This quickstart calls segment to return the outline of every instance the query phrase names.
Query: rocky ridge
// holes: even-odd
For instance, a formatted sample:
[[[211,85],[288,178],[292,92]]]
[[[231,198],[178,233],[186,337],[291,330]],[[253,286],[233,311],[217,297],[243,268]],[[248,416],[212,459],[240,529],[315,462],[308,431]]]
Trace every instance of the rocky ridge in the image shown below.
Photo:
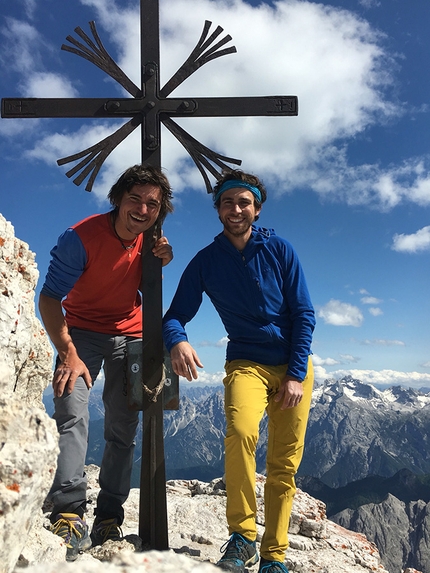
[[[136,567],[141,571],[207,573],[220,570],[212,565],[221,557],[220,548],[229,536],[225,520],[225,487],[222,479],[218,478],[209,483],[192,480],[168,480],[167,485],[167,498],[170,552],[151,552],[129,554],[141,550],[141,542],[137,535],[139,519],[139,489],[133,489],[125,505],[125,520],[123,526],[124,542],[110,542],[81,554],[73,565],[75,572],[100,571],[109,562],[122,567],[121,573],[127,573]],[[294,501],[289,530],[290,547],[287,553],[286,564],[291,572],[328,573],[366,573],[370,572],[387,573],[381,564],[377,548],[362,535],[350,532],[326,518],[324,504],[299,490]],[[91,514],[99,489],[97,480],[99,467],[92,465],[86,468],[89,481],[88,498],[89,506],[87,521],[91,524]],[[258,543],[264,530],[263,492],[265,477],[257,474],[258,526]],[[36,561],[45,561],[44,554],[46,547],[40,547],[36,542],[26,547],[20,558],[30,564],[37,557]],[[27,569],[27,573],[40,573],[41,565],[35,565]],[[253,566],[248,572],[256,573],[258,566]],[[52,570],[45,564],[45,573]],[[58,540],[52,535],[55,545]]]
[[[6,388],[16,397],[29,404],[43,407],[42,394],[48,383],[52,370],[53,351],[43,327],[35,315],[34,304],[34,293],[39,275],[35,261],[35,255],[26,243],[15,237],[13,227],[0,213],[0,340],[1,356],[6,368],[10,371]]]
[[[25,243],[15,238],[12,225],[0,216],[0,444],[0,571],[8,573],[15,565],[37,516],[42,516],[41,508],[53,478],[56,467],[58,452],[58,441],[55,423],[47,415],[42,404],[42,393],[52,373],[52,350],[41,325],[35,315],[34,306],[34,291],[37,281],[38,273],[33,254]],[[38,534],[39,539],[53,536],[42,529]],[[52,553],[48,549],[47,558]]]
[[[390,573],[402,573],[402,563],[409,567],[417,567],[424,573],[430,572],[430,541],[429,537],[430,525],[430,504],[421,500],[405,503],[388,493],[387,499],[378,504],[368,504],[360,506],[357,510],[346,509],[332,517],[333,521],[344,527],[360,532],[375,541],[380,551],[384,556],[383,561]]]

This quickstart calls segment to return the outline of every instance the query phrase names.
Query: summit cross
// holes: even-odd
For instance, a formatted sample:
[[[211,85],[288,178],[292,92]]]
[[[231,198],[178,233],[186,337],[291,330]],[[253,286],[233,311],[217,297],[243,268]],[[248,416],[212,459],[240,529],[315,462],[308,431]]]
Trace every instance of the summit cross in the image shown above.
[[[223,156],[209,149],[186,132],[171,118],[190,117],[290,116],[298,115],[297,96],[225,97],[168,97],[174,90],[203,65],[214,59],[236,52],[236,47],[226,45],[233,39],[219,26],[210,33],[212,22],[206,21],[200,39],[186,60],[164,86],[160,87],[159,13],[159,0],[140,0],[141,62],[141,85],[137,87],[119,67],[103,46],[94,22],[89,22],[92,38],[79,27],[74,30],[79,39],[69,35],[61,49],[75,54],[91,62],[120,84],[132,97],[118,98],[2,98],[0,115],[4,118],[131,118],[107,138],[84,150],[56,161],[60,165],[77,162],[66,174],[76,185],[80,185],[87,179],[85,190],[91,191],[95,180],[105,160],[118,145],[140,125],[141,131],[141,152],[143,165],[161,167],[161,123],[183,144],[202,175],[208,194],[212,191],[209,174],[218,180],[228,164],[241,165],[240,160]],[[168,549],[168,536],[163,429],[163,400],[156,400],[156,394],[163,381],[163,363],[164,357],[161,322],[162,314],[161,261],[152,254],[152,246],[162,230],[155,227],[146,232],[142,257],[143,331],[145,335],[142,350],[141,384],[148,390],[137,409],[143,410],[143,436],[139,517],[139,535],[145,545],[158,550]]]

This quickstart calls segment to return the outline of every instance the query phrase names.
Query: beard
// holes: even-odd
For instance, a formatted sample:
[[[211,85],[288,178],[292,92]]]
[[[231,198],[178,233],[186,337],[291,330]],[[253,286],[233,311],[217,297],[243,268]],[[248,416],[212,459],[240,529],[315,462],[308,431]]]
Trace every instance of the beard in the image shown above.
[[[245,235],[249,232],[252,225],[254,221],[249,220],[245,219],[239,224],[231,224],[226,217],[224,221],[220,216],[220,220],[224,227],[225,231],[233,236],[238,237]]]

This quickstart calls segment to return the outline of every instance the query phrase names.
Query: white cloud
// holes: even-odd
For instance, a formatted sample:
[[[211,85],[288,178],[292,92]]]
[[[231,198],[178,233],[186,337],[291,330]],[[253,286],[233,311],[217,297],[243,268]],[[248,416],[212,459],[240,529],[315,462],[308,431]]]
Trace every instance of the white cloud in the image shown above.
[[[345,354],[341,354],[340,357],[341,358],[343,362],[350,363],[356,363],[360,361],[360,358],[352,356],[352,355]]]
[[[348,303],[344,303],[338,300],[331,299],[328,303],[319,309],[318,316],[323,319],[326,324],[337,326],[351,326],[358,327],[362,325],[363,320],[363,316],[360,309]]]
[[[389,387],[398,385],[406,387],[419,388],[430,385],[430,374],[415,372],[404,372],[385,369],[380,371],[374,370],[344,369],[340,369],[329,372],[324,368],[324,364],[319,363],[313,355],[315,381],[320,384],[329,379],[333,379],[338,380],[346,376],[350,376],[363,382],[376,385],[385,385]],[[180,377],[180,383],[189,385],[204,384],[221,384],[225,374],[222,370],[214,373],[209,373],[205,371],[199,371],[197,381],[189,383],[185,378]]]
[[[196,347],[211,347],[222,348],[226,347],[226,346],[228,342],[228,338],[226,335],[224,338],[223,336],[220,340],[213,342],[215,341],[202,341],[197,344],[196,343]]]
[[[370,308],[369,309],[369,313],[374,316],[379,316],[383,315],[383,311],[379,308],[377,307],[372,307]]]
[[[56,163],[57,158],[67,156],[94,144],[108,136],[112,131],[112,124],[100,124],[90,132],[84,126],[78,131],[71,136],[67,134],[56,134],[47,136],[42,139],[37,147],[27,153],[27,157],[41,159],[49,164]]]
[[[359,0],[359,4],[365,8],[367,9],[380,6],[380,1],[378,0]]]
[[[339,361],[332,358],[326,358],[324,359],[319,356],[320,355],[314,354],[312,356],[312,362],[314,366],[332,366],[340,363],[339,362]]]
[[[207,385],[218,385],[218,384],[222,385],[222,382],[225,376],[225,372],[221,371],[213,373],[209,373],[205,371],[198,371],[198,379],[193,382],[187,382],[186,378],[180,377],[179,378],[181,384],[192,385],[198,385],[202,384]]]
[[[382,300],[375,297],[369,296],[365,296],[367,297],[362,297],[361,300],[362,304],[366,304],[373,305],[379,304],[383,301]]]
[[[419,251],[425,251],[430,250],[430,226],[426,226],[412,234],[408,235],[404,234],[396,234],[393,238],[392,250],[408,253],[415,253]]]
[[[381,34],[352,12],[316,3],[297,0],[281,0],[273,5],[252,6],[241,0],[227,3],[208,0],[167,0],[160,5],[161,39],[161,83],[165,82],[183,62],[199,39],[205,19],[212,20],[214,26],[221,25],[232,37],[238,53],[217,59],[202,67],[171,95],[209,96],[298,94],[300,111],[297,118],[215,118],[181,120],[177,121],[201,142],[223,154],[244,159],[243,168],[258,171],[266,181],[280,189],[289,189],[294,185],[312,187],[317,193],[352,204],[375,204],[389,208],[404,199],[427,201],[421,189],[428,179],[423,162],[420,173],[411,173],[411,180],[415,182],[414,194],[409,183],[400,189],[382,181],[395,182],[397,175],[391,171],[382,175],[379,166],[350,167],[344,142],[376,123],[401,112],[384,94],[393,73],[393,62],[382,46]],[[140,57],[139,22],[135,5],[125,8],[113,0],[80,0],[97,11],[100,37],[116,47],[114,58],[135,83],[139,84]],[[178,178],[174,183],[176,192],[191,185],[203,188],[200,176],[179,144],[168,134],[163,140],[163,165]],[[120,145],[129,151],[121,155],[119,148],[109,157],[107,170],[120,173],[131,162],[121,163],[122,156],[129,157],[133,142],[129,139]],[[32,54],[28,47],[40,45],[40,38],[28,38],[25,53]],[[89,132],[98,129],[87,121]]]
[[[8,71],[15,71],[22,74],[23,79],[27,75],[32,73],[34,69],[38,69],[42,65],[41,48],[46,45],[46,41],[40,34],[34,26],[26,22],[11,18],[6,18],[5,22],[0,31],[3,40],[0,53],[0,60]]]
[[[429,385],[430,381],[430,374],[415,372],[404,372],[389,370],[383,370],[379,371],[373,370],[363,370],[353,369],[347,370],[340,369],[335,371],[327,373],[328,372],[318,371],[318,378],[315,377],[316,381],[320,383],[327,379],[333,379],[337,380],[349,375],[365,383],[380,385],[385,385],[388,387],[399,385],[406,387],[418,388]]]
[[[216,343],[217,348],[218,347],[226,347],[226,346],[228,342],[228,337],[226,336],[222,338]]]
[[[363,346],[364,345],[371,346],[405,346],[405,342],[398,340],[376,339],[371,340],[367,339],[366,339],[362,341]]]
[[[24,93],[26,93],[28,97],[45,98],[67,98],[78,97],[78,92],[72,85],[68,79],[57,74],[53,74],[48,72],[37,72],[29,77],[27,84],[23,89]]]
[[[37,4],[36,0],[23,0],[26,12],[29,18],[32,18],[37,8]]]
[[[253,6],[243,0],[224,2],[209,0],[166,0],[160,4],[161,44],[160,76],[162,86],[185,60],[199,39],[205,19],[213,22],[211,33],[219,24],[232,37],[238,53],[213,60],[199,69],[173,92],[172,96],[241,96],[283,94],[299,96],[299,117],[199,118],[179,119],[178,123],[206,146],[228,156],[243,159],[243,169],[256,172],[281,194],[295,187],[310,188],[325,198],[344,202],[349,205],[366,205],[388,210],[406,200],[426,207],[430,202],[430,158],[410,158],[401,165],[384,168],[376,164],[350,165],[347,142],[374,125],[403,114],[402,105],[389,99],[388,89],[395,77],[395,61],[383,46],[383,35],[354,12],[303,0],[280,0],[272,5],[264,4]],[[124,6],[114,0],[79,0],[96,11],[99,32],[103,43],[116,46],[112,56],[135,83],[140,84],[140,50],[138,5]],[[20,85],[37,87],[37,93],[49,92],[54,78],[32,78],[33,74],[46,73],[38,49],[46,43],[34,27],[13,21],[14,29],[10,28],[6,49],[19,55],[17,65],[23,75]],[[202,178],[185,151],[172,135],[163,130],[162,163],[170,175],[176,194],[191,187],[203,190]],[[97,187],[102,194],[112,174],[120,173],[132,162],[126,158],[139,158],[139,139],[129,137],[111,155],[103,168]],[[71,79],[59,76],[55,82],[59,90],[72,91]],[[98,129],[93,122],[86,122],[86,131],[95,135]]]

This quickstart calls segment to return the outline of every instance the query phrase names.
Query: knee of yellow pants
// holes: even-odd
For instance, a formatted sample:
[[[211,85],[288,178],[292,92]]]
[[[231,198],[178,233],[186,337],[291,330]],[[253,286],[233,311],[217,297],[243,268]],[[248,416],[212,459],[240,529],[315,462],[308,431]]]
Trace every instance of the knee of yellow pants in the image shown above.
[[[288,530],[293,500],[296,489],[294,477],[299,467],[303,455],[305,435],[311,400],[314,377],[312,363],[309,359],[307,376],[303,382],[304,393],[301,403],[291,410],[280,411],[279,404],[271,401],[268,408],[270,421],[269,436],[266,463],[267,461],[267,476],[265,490],[265,508],[266,526],[261,545],[261,554],[265,559],[283,561],[288,544]]]
[[[258,413],[247,411],[244,409],[240,409],[232,407],[226,407],[226,419],[227,423],[226,430],[226,437],[231,437],[240,440],[251,440],[257,442],[259,435],[259,421],[260,421]]]

